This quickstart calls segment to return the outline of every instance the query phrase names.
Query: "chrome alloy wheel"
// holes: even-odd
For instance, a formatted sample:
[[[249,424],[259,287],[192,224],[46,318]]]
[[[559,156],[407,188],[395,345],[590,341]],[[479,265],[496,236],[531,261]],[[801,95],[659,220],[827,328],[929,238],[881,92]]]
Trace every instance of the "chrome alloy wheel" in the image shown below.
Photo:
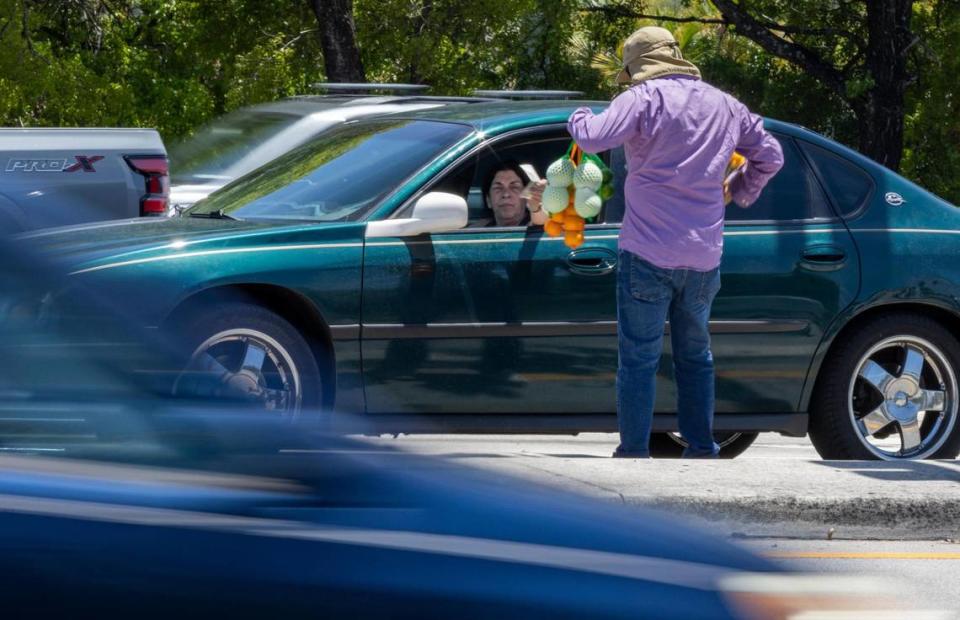
[[[877,343],[862,356],[851,379],[848,397],[848,409],[859,439],[867,449],[879,458],[887,460],[924,458],[936,452],[949,438],[957,419],[957,382],[954,370],[942,350],[927,340],[913,336],[894,336]]]
[[[174,394],[186,393],[205,396],[237,398],[262,405],[263,409],[279,413],[286,417],[295,418],[299,412],[302,398],[301,378],[290,353],[273,338],[260,331],[248,329],[230,329],[213,335],[200,344],[193,353],[189,362],[174,384]]]

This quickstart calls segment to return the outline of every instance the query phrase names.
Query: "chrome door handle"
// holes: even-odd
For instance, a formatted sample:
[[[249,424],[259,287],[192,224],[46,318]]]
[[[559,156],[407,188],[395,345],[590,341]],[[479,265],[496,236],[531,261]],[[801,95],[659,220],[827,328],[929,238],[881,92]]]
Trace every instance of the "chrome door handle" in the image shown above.
[[[801,257],[800,266],[810,270],[819,271],[828,271],[840,269],[844,266],[846,259],[846,252],[841,248],[830,245],[817,245],[804,248],[800,253]]]
[[[590,276],[606,275],[614,272],[616,268],[618,259],[616,252],[606,248],[598,247],[579,248],[570,252],[566,260],[568,268],[575,274]]]

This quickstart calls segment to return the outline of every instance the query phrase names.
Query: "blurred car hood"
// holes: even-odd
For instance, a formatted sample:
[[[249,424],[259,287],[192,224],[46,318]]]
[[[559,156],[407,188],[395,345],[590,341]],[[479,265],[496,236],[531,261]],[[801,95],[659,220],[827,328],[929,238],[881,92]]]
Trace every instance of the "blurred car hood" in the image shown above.
[[[179,253],[218,247],[231,247],[237,244],[254,244],[272,242],[296,243],[320,236],[338,238],[337,230],[345,228],[353,230],[345,236],[356,237],[363,224],[323,223],[285,223],[193,217],[174,217],[170,218],[136,218],[89,225],[54,228],[18,236],[15,240],[29,245],[33,255],[47,260],[61,269],[69,271],[107,260],[132,259],[155,253]]]

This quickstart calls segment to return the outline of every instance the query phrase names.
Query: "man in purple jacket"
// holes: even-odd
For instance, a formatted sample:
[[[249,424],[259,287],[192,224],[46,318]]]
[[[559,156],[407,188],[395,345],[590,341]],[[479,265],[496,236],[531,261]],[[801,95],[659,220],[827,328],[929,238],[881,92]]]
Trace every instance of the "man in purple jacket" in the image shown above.
[[[663,28],[645,27],[632,34],[623,47],[624,68],[617,82],[630,85],[602,114],[594,115],[588,107],[576,110],[567,122],[570,135],[588,153],[597,153],[623,145],[628,165],[625,186],[626,211],[619,239],[618,302],[619,366],[617,378],[618,418],[621,442],[614,457],[647,458],[655,398],[655,378],[661,356],[664,325],[668,317],[678,394],[678,426],[687,445],[684,457],[716,457],[720,451],[712,435],[715,383],[709,332],[710,308],[719,289],[725,203],[730,199],[747,208],[784,163],[780,143],[763,129],[763,121],[731,96],[701,81],[698,67],[683,59],[671,33]],[[748,160],[744,167],[727,183],[723,175],[735,150]]]

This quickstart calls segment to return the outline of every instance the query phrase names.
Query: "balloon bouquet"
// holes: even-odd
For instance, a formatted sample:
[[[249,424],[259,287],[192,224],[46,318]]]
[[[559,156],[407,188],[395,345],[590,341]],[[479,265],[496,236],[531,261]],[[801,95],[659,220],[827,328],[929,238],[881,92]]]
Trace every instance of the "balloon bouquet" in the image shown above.
[[[546,171],[547,185],[543,192],[542,206],[550,215],[550,219],[544,224],[544,230],[551,238],[563,235],[565,244],[573,250],[584,242],[584,227],[587,221],[597,217],[602,209],[603,202],[613,196],[612,173],[600,158],[595,155],[584,153],[576,143],[572,143],[566,154],[551,164]]]

